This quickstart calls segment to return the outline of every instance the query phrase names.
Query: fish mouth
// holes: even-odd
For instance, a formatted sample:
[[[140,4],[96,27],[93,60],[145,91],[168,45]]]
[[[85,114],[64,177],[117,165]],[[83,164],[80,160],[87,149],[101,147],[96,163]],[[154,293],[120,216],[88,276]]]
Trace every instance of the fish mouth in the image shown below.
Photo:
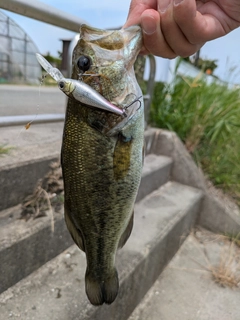
[[[101,47],[110,50],[115,50],[124,49],[132,40],[137,34],[141,39],[141,27],[137,25],[131,26],[123,29],[123,28],[119,30],[118,29],[114,30],[105,30],[91,27],[83,23],[80,27],[80,38],[84,40],[93,44],[96,44]]]

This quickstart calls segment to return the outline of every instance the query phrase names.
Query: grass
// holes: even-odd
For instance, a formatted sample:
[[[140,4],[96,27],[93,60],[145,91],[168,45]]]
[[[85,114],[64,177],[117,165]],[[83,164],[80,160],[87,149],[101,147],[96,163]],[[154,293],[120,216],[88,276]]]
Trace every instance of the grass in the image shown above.
[[[240,249],[240,231],[237,235],[231,234],[226,234],[224,235],[226,239],[227,238],[229,241],[234,242]]]
[[[32,194],[28,196],[24,199],[22,203],[22,207],[21,218],[27,220],[31,218],[37,218],[48,215],[47,214],[48,211],[51,217],[52,223],[52,230],[54,230],[53,208],[55,212],[60,212],[64,202],[62,172],[61,167],[59,162],[53,162],[50,166],[50,171],[41,179],[37,183],[35,189]]]
[[[198,249],[202,252],[202,256],[204,257],[204,263],[195,262],[201,266],[203,270],[205,270],[211,274],[212,280],[222,287],[238,288],[240,284],[240,253],[239,248],[236,243],[226,236],[212,234],[206,231],[198,231],[198,233],[192,234],[196,242],[194,242]],[[198,238],[199,233],[201,234],[201,239]]]
[[[173,267],[180,270],[190,272],[205,272],[211,276],[211,278],[215,283],[224,288],[228,287],[233,289],[236,288],[240,288],[240,249],[236,242],[229,238],[228,236],[215,234],[208,231],[200,228],[192,231],[191,234],[192,239],[192,243],[197,251],[191,258],[194,263],[200,267],[198,268],[191,268]]]
[[[239,287],[240,281],[240,268],[239,257],[236,252],[234,245],[234,241],[230,244],[225,246],[220,254],[220,258],[218,264],[214,265],[209,262],[208,269],[211,274],[214,281],[221,286],[224,287],[236,288]]]
[[[0,156],[4,155],[9,153],[12,148],[11,147],[7,147],[4,145],[0,145]]]
[[[240,255],[239,248],[234,241],[227,236],[217,235],[209,235],[205,230],[206,235],[204,240],[199,240],[196,233],[194,236],[198,244],[199,249],[202,251],[205,261],[203,268],[207,270],[210,273],[213,280],[215,282],[222,287],[238,288],[240,284]],[[220,249],[214,254],[214,250],[211,254],[211,242]],[[217,262],[213,263],[210,255],[214,256],[216,254],[217,258]],[[204,233],[201,235],[204,236]]]
[[[180,77],[176,77],[175,85],[163,85],[161,82],[156,84],[150,113],[151,125],[175,131],[184,143],[196,162],[215,185],[221,188],[240,203],[240,165],[239,161],[240,153],[240,94],[239,90],[230,89],[226,86],[216,83],[208,84],[198,77],[194,79]]]

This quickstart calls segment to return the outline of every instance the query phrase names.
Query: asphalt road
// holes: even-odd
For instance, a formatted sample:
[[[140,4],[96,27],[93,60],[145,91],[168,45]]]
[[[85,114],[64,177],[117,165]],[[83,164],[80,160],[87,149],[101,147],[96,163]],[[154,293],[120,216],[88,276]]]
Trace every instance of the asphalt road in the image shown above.
[[[27,115],[31,115],[51,113],[65,113],[65,109],[67,98],[56,86],[52,87],[38,86],[30,86],[8,85],[0,85],[0,116]]]
[[[48,123],[37,124],[35,120],[39,114],[65,113],[65,108],[67,100],[66,96],[57,87],[47,87],[41,86],[39,91],[39,87],[34,86],[0,85],[0,117],[4,116],[25,115],[32,115],[32,121],[31,126],[26,130],[25,125],[12,126],[6,127],[0,127],[0,146],[11,147],[10,151],[5,155],[0,157],[0,166],[11,165],[24,161],[29,161],[35,158],[47,156],[54,154],[60,153],[63,128],[64,122]],[[26,119],[25,124],[29,123]]]

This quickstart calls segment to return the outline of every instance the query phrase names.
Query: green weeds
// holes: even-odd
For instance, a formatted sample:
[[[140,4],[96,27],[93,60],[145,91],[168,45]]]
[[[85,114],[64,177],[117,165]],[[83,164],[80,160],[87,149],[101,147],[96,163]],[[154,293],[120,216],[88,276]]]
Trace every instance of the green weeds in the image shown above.
[[[0,145],[0,156],[5,155],[3,154],[8,154],[12,148],[11,147],[7,147],[3,145]]]
[[[240,129],[240,92],[236,89],[230,89],[226,86],[216,83],[208,84],[199,78],[192,79],[177,77],[174,85],[164,85],[161,83],[156,83],[151,109],[151,125],[168,129],[176,132],[185,144],[187,148],[199,166],[201,166],[205,173],[215,185],[219,186],[240,202]]]

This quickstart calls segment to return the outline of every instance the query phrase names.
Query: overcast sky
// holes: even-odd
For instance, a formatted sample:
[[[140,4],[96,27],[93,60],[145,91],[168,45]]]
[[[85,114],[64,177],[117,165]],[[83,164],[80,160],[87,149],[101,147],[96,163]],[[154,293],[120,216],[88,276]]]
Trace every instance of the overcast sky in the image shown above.
[[[42,0],[40,1],[85,20],[89,24],[95,27],[103,28],[114,28],[123,25],[127,17],[130,0],[66,0]],[[221,79],[236,83],[240,83],[240,28],[224,37],[207,43],[201,50],[201,57],[207,59],[214,59],[218,60],[218,67],[214,73],[221,78]],[[62,48],[60,39],[69,39],[73,37],[75,33],[43,23],[3,10],[6,14],[24,29],[33,40],[41,53],[44,54],[48,52],[55,56]]]

